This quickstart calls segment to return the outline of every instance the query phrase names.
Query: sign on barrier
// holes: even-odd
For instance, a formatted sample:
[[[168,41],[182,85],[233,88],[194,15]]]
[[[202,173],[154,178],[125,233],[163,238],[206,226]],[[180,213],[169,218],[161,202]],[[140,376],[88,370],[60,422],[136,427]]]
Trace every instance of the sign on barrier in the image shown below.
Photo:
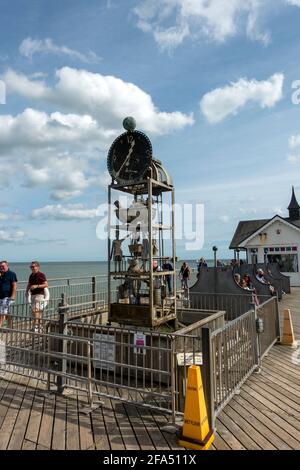
[[[146,342],[146,336],[145,334],[140,332],[136,332],[134,335],[134,353],[137,354],[141,354],[146,355],[146,348],[145,350]]]
[[[100,334],[96,333],[93,335],[94,343],[93,341],[94,352],[93,356],[94,362],[94,367],[97,368],[104,369],[112,371],[115,371],[116,353],[115,337],[109,334]]]

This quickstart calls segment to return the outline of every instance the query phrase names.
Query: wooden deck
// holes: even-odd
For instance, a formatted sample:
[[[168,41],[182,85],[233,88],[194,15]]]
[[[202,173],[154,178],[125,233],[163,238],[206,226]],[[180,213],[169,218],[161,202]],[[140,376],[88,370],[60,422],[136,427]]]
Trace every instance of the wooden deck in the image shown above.
[[[42,385],[37,379],[18,376],[11,374],[0,379],[0,449],[19,450],[78,450],[167,450],[181,449],[177,446],[175,436],[160,430],[167,422],[167,418],[155,412],[105,399],[103,406],[89,415],[78,413],[82,402],[87,400],[85,395],[74,394],[66,397],[51,395],[46,397],[41,395]],[[217,421],[217,432],[213,450],[219,450],[300,449],[300,367],[292,362],[292,355],[296,356],[295,350],[275,345],[264,360],[262,372],[251,376],[241,389],[240,393],[233,398],[220,415]],[[281,309],[291,307],[296,336],[300,339],[300,287],[284,298],[280,305]],[[300,363],[300,348],[298,358]]]

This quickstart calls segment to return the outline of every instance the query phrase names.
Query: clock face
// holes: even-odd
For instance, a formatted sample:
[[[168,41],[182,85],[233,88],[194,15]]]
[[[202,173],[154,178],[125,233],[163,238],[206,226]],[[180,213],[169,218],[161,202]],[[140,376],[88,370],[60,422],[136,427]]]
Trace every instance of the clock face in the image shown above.
[[[133,131],[131,132],[127,132],[119,136],[112,144],[108,154],[107,165],[110,174],[119,184],[131,184],[141,180],[151,163],[152,153],[152,146],[148,137],[140,131]]]

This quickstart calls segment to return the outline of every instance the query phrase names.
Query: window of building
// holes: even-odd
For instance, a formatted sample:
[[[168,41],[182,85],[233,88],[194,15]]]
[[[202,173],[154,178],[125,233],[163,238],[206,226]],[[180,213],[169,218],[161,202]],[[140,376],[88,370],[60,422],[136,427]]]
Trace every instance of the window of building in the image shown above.
[[[279,266],[281,272],[284,272],[289,273],[287,272],[294,273],[299,272],[298,261],[298,255],[296,254],[286,254],[280,253],[282,254],[266,254],[265,256],[266,262],[273,263],[274,263],[278,262]]]

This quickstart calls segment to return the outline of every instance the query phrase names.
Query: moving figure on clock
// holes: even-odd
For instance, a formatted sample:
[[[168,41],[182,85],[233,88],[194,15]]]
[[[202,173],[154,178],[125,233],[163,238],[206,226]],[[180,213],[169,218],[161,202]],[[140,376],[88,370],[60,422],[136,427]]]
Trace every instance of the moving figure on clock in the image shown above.
[[[116,238],[112,243],[111,251],[110,256],[110,260],[114,259],[115,265],[115,271],[119,271],[118,272],[122,271],[122,266],[123,256],[122,245],[123,241],[130,235],[128,235],[122,239],[119,239],[119,230],[117,230],[116,233]]]

